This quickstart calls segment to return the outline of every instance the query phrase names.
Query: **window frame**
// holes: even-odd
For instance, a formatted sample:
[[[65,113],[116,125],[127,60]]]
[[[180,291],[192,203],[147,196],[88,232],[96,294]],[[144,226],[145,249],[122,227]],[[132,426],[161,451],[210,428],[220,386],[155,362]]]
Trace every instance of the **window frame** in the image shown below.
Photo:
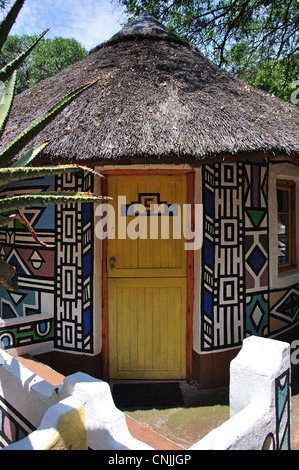
[[[277,179],[276,184],[276,197],[278,190],[288,191],[288,196],[289,212],[283,214],[288,214],[289,224],[290,229],[288,237],[289,241],[288,243],[290,248],[288,254],[288,262],[279,264],[277,259],[278,269],[278,273],[283,273],[295,269],[297,266],[296,241],[296,184],[294,180],[288,179]],[[280,213],[277,205],[277,220]]]

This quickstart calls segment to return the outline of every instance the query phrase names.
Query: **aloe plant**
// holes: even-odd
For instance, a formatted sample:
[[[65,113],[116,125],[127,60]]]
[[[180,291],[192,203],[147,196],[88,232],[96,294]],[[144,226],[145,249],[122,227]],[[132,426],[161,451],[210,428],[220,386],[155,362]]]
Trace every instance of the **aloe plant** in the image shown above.
[[[15,22],[18,15],[25,2],[25,0],[19,0],[21,1],[16,1],[8,13],[5,19],[1,22],[0,27],[0,52],[1,52],[12,27]]]
[[[45,192],[6,197],[4,189],[11,183],[39,177],[83,170],[92,172],[101,176],[91,169],[77,165],[61,165],[54,167],[27,167],[51,141],[43,141],[22,156],[17,158],[27,145],[67,106],[80,94],[95,84],[97,80],[84,84],[70,92],[30,125],[9,145],[0,154],[0,189],[2,198],[0,193],[0,227],[8,225],[13,219],[17,219],[25,225],[38,243],[48,246],[39,240],[33,228],[24,215],[21,214],[20,209],[42,205],[93,202],[103,198],[92,193],[78,192]],[[0,80],[4,81],[5,89],[0,105],[0,139],[3,134],[10,112],[14,96],[17,69],[30,53],[35,46],[46,33],[45,31],[23,52],[10,63],[0,70]],[[14,23],[25,0],[16,0],[6,17],[0,25],[0,52]],[[6,287],[13,290],[17,290],[17,274],[13,267],[9,266],[4,260],[0,258],[0,282]]]
[[[49,30],[47,28],[42,34],[37,37],[34,41],[24,52],[20,54],[12,61],[0,70],[0,80],[4,82],[11,76],[12,72],[18,68],[28,56],[41,39],[42,39]]]

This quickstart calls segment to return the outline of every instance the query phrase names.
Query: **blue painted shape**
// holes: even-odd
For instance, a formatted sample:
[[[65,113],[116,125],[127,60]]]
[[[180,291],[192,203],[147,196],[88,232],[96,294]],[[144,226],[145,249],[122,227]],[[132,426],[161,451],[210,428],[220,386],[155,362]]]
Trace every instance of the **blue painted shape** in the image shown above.
[[[212,317],[212,297],[210,293],[208,293],[205,289],[204,294],[204,311],[211,319]]]
[[[214,217],[215,213],[214,198],[214,194],[210,191],[206,189],[204,195],[204,210],[208,216],[209,215],[210,217]]]
[[[257,275],[265,264],[265,263],[267,259],[258,246],[256,246],[251,253],[247,259],[248,263],[255,273]]]
[[[27,273],[23,268],[23,267],[20,263],[18,259],[14,254],[10,259],[8,263],[16,268],[18,274],[26,276],[27,274]]]
[[[91,221],[93,212],[93,204],[89,203],[83,203],[82,206],[82,218],[83,224],[84,226],[87,222]]]
[[[83,335],[85,336],[89,334],[90,332],[90,309],[88,309],[83,312]]]
[[[3,347],[5,348],[9,346],[9,341],[8,337],[3,337],[1,341]]]
[[[36,230],[42,229],[47,230],[54,230],[55,228],[55,206],[47,206],[37,222],[33,225]]]
[[[83,258],[83,275],[84,279],[91,274],[92,262],[91,255],[91,251],[89,251]]]
[[[209,267],[213,268],[214,266],[214,247],[212,243],[209,240],[205,239],[204,242],[204,263],[208,265]]]
[[[44,322],[39,324],[39,329],[41,333],[45,333],[47,328],[47,324]]]

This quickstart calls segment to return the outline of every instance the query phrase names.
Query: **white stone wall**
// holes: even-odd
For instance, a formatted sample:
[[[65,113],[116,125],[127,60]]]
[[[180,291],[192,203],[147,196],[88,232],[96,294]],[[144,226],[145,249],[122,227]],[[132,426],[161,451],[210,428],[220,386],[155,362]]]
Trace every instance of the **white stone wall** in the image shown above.
[[[252,336],[244,340],[242,349],[236,358],[231,362],[230,373],[230,419],[218,428],[212,431],[200,441],[190,448],[194,450],[206,449],[221,450],[260,450],[264,448],[281,449],[290,449],[291,444],[290,393],[290,345],[284,342]]]
[[[189,450],[260,450],[264,448],[275,449],[290,449],[291,444],[290,411],[290,345],[284,342],[252,336],[244,340],[242,349],[236,358],[231,362],[230,373],[230,419],[192,446]],[[148,445],[133,438],[128,429],[124,414],[115,407],[108,384],[80,372],[66,377],[62,386],[55,388],[28,370],[6,353],[0,352],[1,396],[7,400],[26,420],[36,427],[37,431],[33,432],[27,437],[5,448],[6,450],[37,449],[44,448],[46,439],[51,440],[55,434],[55,426],[59,425],[59,418],[63,415],[68,418],[72,409],[77,410],[84,408],[84,433],[87,447],[96,450],[140,450],[151,449]],[[70,444],[72,437],[68,437],[68,446],[76,449],[76,445]]]

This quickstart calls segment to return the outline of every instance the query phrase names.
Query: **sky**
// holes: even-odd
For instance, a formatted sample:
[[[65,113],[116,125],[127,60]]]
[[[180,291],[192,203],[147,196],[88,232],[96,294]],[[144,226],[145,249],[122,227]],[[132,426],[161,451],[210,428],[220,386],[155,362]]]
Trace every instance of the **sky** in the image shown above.
[[[107,40],[120,30],[125,22],[126,18],[123,7],[119,6],[115,0],[26,0],[24,5],[10,33],[10,34],[21,35],[25,34],[34,35],[38,35],[46,29],[51,28],[45,38],[53,38],[58,36],[66,38],[74,38],[88,50]]]

